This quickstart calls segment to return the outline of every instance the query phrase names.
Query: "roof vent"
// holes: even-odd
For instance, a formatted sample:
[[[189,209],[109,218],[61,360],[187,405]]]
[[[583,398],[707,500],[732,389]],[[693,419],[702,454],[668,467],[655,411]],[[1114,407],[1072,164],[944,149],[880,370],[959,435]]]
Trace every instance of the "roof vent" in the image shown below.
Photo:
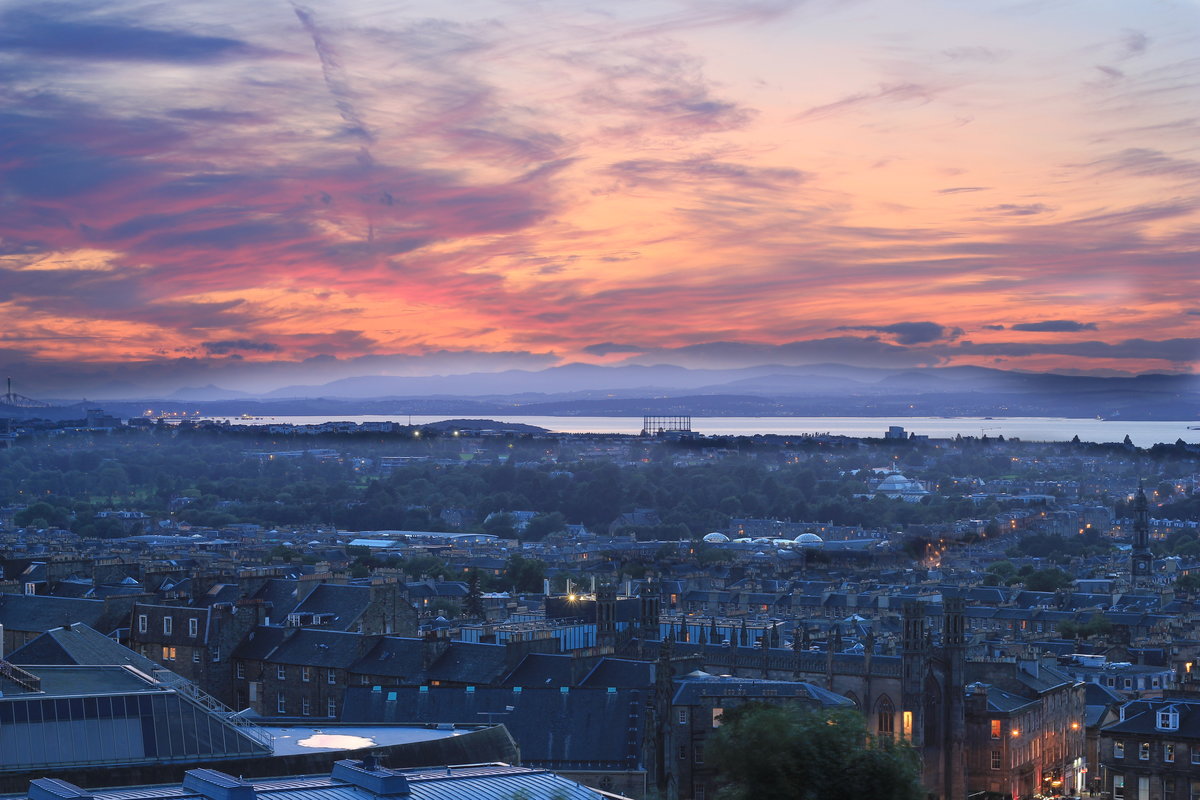
[[[182,784],[183,788],[197,793],[210,800],[255,800],[256,793],[253,785],[216,770],[200,768],[186,771]]]
[[[401,773],[379,766],[373,756],[362,761],[342,760],[335,762],[331,775],[333,779],[345,782],[378,796],[410,796],[410,789],[406,777]]]
[[[27,793],[29,800],[92,800],[93,796],[81,788],[69,782],[53,778],[39,778],[31,782]]]

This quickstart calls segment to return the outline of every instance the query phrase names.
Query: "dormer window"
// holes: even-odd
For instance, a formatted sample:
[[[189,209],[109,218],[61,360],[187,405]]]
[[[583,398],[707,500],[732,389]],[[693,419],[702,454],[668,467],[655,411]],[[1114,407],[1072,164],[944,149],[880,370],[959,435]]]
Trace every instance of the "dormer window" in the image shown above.
[[[1175,706],[1170,707],[1159,711],[1157,715],[1157,728],[1161,730],[1178,730],[1179,726],[1179,713]]]

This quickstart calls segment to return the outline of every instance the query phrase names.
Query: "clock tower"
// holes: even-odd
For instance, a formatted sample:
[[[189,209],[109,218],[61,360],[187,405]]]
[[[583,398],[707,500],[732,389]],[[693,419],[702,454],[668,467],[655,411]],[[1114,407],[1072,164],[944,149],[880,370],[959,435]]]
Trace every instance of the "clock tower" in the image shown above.
[[[1143,488],[1140,485],[1134,502],[1133,543],[1130,560],[1131,583],[1134,588],[1150,588],[1152,584],[1152,564],[1153,560],[1149,544],[1149,512],[1147,499]]]

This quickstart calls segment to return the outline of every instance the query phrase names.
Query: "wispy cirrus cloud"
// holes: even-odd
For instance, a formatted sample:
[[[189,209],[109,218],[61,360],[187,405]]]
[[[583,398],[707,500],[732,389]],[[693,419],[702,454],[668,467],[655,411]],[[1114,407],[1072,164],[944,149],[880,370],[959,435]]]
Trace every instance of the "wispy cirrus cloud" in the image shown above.
[[[338,5],[136,4],[115,0],[102,8],[54,3],[9,5],[0,16],[0,311],[10,323],[14,358],[41,365],[114,358],[203,371],[230,362],[309,365],[400,365],[399,356],[433,352],[516,353],[540,364],[575,358],[845,359],[862,363],[984,363],[997,356],[1042,370],[1052,364],[1188,369],[1185,343],[1200,282],[1194,268],[1200,249],[1194,143],[1194,57],[1176,34],[1190,23],[1152,11],[1094,19],[1051,49],[1033,47],[1055,10],[1030,7],[1020,16],[988,3],[931,26],[921,7],[902,14],[881,4],[685,0],[667,9],[626,4],[597,8],[487,3],[470,16],[427,3],[395,8],[351,0]],[[1120,80],[1096,83],[1095,41]]]

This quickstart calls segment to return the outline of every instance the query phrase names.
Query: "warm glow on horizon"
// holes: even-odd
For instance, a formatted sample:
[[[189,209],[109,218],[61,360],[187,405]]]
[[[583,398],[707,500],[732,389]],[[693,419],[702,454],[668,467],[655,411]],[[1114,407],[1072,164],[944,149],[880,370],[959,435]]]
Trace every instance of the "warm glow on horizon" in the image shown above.
[[[443,374],[584,362],[718,366],[833,362],[888,367],[963,365],[1077,373],[1193,372],[1200,352],[1200,165],[1194,54],[1200,45],[1200,6],[1191,2],[909,3],[780,0],[520,4],[480,1],[456,5],[349,0],[335,6],[249,5],[221,0],[148,6],[116,1],[92,8],[1,2],[0,308],[6,321],[1,366],[49,387],[131,379],[164,389],[208,379],[258,390],[295,381],[298,374]]]

